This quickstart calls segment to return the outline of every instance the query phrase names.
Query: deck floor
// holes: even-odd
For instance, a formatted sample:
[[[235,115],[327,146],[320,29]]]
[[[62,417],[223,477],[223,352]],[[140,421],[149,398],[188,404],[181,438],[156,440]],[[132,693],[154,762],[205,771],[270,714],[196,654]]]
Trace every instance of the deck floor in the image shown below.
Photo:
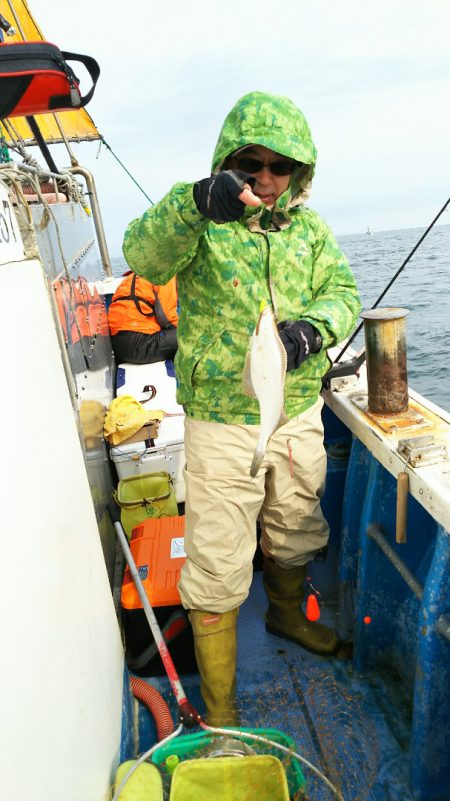
[[[254,728],[275,728],[290,736],[300,754],[317,767],[339,788],[345,801],[414,801],[408,780],[408,709],[399,684],[394,677],[355,676],[350,662],[319,657],[308,653],[293,643],[267,633],[264,626],[265,596],[262,586],[262,573],[255,572],[250,597],[241,608],[238,627],[238,702],[241,725]],[[308,768],[302,767],[307,783],[307,798],[311,801],[330,801],[336,796]],[[139,704],[138,751],[143,752],[154,740],[154,727],[147,710]],[[200,695],[198,675],[186,675],[181,679],[189,701],[203,713],[204,709]],[[176,708],[168,681],[165,677],[152,677],[150,681],[166,699],[176,720]],[[334,614],[330,609],[322,613],[323,623]]]

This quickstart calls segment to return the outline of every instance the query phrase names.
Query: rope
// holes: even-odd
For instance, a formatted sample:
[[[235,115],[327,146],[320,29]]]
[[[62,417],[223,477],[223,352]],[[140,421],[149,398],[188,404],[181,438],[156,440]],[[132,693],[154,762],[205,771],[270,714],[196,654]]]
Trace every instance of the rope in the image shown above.
[[[29,232],[33,231],[33,221],[31,211],[23,192],[22,183],[28,183],[28,177],[18,171],[17,165],[13,162],[9,162],[6,164],[2,164],[0,170],[0,175],[5,181],[11,185],[10,192],[10,196],[13,203],[17,202],[17,207],[20,212],[24,211],[26,218],[26,225]]]
[[[117,156],[103,137],[102,137],[100,141],[106,147],[128,175],[147,199],[152,206],[154,203],[142,187],[133,176]]]
[[[10,149],[18,153],[25,160],[27,156],[24,140],[20,136],[14,127],[9,119],[2,119],[1,124],[6,132],[10,140],[11,140],[9,144]]]
[[[8,148],[6,141],[3,135],[0,130],[0,163],[8,163],[12,160]]]
[[[62,191],[66,193],[73,201],[78,203],[85,213],[90,217],[92,213],[88,205],[82,190],[72,173],[68,170],[62,169],[60,172],[62,187]],[[67,186],[67,191],[65,187],[65,186]]]

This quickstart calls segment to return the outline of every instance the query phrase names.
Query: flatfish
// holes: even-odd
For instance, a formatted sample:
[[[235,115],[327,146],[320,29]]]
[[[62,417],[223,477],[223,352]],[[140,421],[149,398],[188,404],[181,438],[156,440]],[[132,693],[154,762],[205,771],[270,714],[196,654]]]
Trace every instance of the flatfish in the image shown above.
[[[250,468],[250,476],[255,477],[261,465],[270,438],[276,429],[288,421],[284,411],[284,392],[287,358],[285,349],[279,336],[272,309],[269,305],[263,305],[257,324],[251,337],[243,375],[243,388],[245,393],[257,399],[260,407],[260,431],[258,441]]]

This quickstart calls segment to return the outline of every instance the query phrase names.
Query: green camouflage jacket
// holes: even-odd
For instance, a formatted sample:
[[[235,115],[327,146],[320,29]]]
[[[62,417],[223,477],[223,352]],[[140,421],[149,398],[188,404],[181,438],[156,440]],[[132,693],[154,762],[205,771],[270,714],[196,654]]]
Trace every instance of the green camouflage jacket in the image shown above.
[[[153,283],[163,284],[177,274],[180,309],[177,353],[175,363],[178,383],[177,398],[189,416],[208,421],[259,424],[259,403],[242,392],[242,376],[249,340],[258,318],[262,300],[272,304],[278,321],[301,319],[308,321],[318,329],[323,339],[323,348],[286,376],[285,395],[285,412],[290,419],[305,410],[317,400],[321,387],[321,378],[330,366],[325,349],[343,340],[353,328],[361,306],[352,273],[329,228],[318,214],[304,205],[316,160],[316,153],[308,126],[301,112],[287,98],[254,92],[243,97],[226,117],[213,158],[212,172],[218,172],[226,157],[244,145],[259,144],[310,166],[294,172],[288,188],[270,212],[263,204],[257,208],[246,207],[243,217],[237,222],[218,224],[207,220],[198,212],[193,199],[193,184],[177,183],[162,200],[128,225],[122,249],[130,268]]]

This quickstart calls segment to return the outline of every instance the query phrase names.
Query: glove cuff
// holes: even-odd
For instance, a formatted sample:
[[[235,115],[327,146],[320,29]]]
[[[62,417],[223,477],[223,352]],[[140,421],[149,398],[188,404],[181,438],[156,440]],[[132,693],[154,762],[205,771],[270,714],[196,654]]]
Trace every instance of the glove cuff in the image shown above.
[[[278,325],[279,333],[287,354],[287,370],[297,369],[310,354],[319,352],[322,346],[322,339],[318,330],[308,322],[303,320],[286,321]]]
[[[318,329],[311,324],[306,321],[300,320],[298,325],[301,325],[303,333],[304,333],[308,341],[309,349],[309,353],[316,353],[320,351],[322,347],[323,343],[322,337]]]
[[[308,322],[304,320],[288,320],[280,323],[277,326],[280,333],[285,332],[289,338],[302,340],[307,356],[310,353],[316,353],[321,350],[323,343],[322,337],[318,329]]]

